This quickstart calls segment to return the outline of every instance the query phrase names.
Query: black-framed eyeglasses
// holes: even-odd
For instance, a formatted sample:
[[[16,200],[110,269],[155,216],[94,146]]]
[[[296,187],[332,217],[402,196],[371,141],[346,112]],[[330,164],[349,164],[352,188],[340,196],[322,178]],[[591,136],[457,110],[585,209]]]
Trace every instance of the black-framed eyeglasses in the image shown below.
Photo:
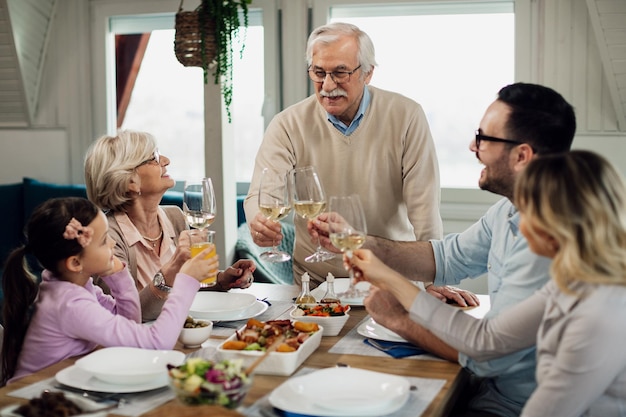
[[[480,142],[484,140],[485,141],[505,143],[513,144],[518,145],[525,143],[525,142],[516,141],[512,140],[499,138],[486,135],[482,134],[480,129],[479,129],[475,131],[475,141],[476,149],[480,149]]]
[[[142,162],[138,165],[135,167],[138,168],[147,164],[151,164],[160,165],[160,155],[158,150],[155,150],[152,157]]]
[[[330,75],[333,82],[337,84],[345,83],[349,82],[352,74],[361,68],[361,64],[351,71],[332,71],[328,72],[318,68],[314,69],[310,67],[307,69],[310,79],[314,82],[319,83],[323,83],[328,75]]]

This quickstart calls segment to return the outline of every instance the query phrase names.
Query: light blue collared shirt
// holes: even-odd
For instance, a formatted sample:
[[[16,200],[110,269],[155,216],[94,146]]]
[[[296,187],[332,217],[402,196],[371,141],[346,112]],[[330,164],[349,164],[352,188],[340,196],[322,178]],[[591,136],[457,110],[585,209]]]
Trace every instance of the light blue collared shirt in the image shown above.
[[[354,118],[349,126],[348,126],[333,115],[327,113],[328,120],[340,131],[345,135],[348,136],[358,127],[371,100],[370,94],[366,84],[364,87],[364,91],[362,99],[357,112]]]
[[[519,214],[509,199],[505,198],[492,206],[480,220],[462,233],[448,235],[442,240],[431,241],[434,252],[436,267],[435,285],[456,285],[464,278],[474,278],[487,273],[491,308],[486,317],[496,316],[503,310],[527,298],[541,288],[549,279],[550,259],[536,255],[529,249],[527,241],[519,230]],[[477,362],[463,354],[459,354],[459,363],[478,376],[486,378],[478,394],[471,403],[472,409],[477,409],[494,412],[499,415],[517,416],[526,401],[535,388],[536,351],[532,347],[497,359],[484,362]]]

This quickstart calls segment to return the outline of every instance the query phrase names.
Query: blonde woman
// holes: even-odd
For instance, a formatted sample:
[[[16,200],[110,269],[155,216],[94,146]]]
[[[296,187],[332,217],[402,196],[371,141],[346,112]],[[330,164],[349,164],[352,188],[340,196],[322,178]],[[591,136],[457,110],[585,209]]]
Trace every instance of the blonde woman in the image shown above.
[[[356,250],[351,262],[359,277],[393,294],[409,313],[412,319],[426,327],[450,345],[478,360],[489,360],[537,344],[537,387],[523,408],[522,416],[626,416],[626,261],[626,187],[623,179],[604,158],[590,151],[573,151],[564,154],[541,157],[531,162],[518,179],[515,189],[515,204],[521,215],[520,228],[533,252],[553,259],[551,266],[551,281],[531,297],[490,319],[478,320],[423,293],[403,277],[386,266],[368,250]]]
[[[175,180],[166,172],[171,160],[164,155],[160,155],[154,137],[148,133],[124,130],[113,136],[104,136],[95,141],[88,150],[85,160],[85,178],[88,198],[102,209],[106,210],[111,236],[116,241],[115,255],[127,264],[139,291],[143,321],[152,320],[158,316],[180,268],[190,256],[188,228],[182,210],[177,206],[160,206],[161,200],[166,191],[175,185]],[[245,288],[251,285],[256,264],[251,260],[240,260],[218,275],[217,285],[209,289],[226,291],[232,288]],[[106,286],[97,280],[98,285]]]

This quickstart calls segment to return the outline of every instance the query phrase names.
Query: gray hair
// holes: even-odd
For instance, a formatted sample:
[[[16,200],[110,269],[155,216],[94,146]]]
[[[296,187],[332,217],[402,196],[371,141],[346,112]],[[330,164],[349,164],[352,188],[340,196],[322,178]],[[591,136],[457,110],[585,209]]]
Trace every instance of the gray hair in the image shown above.
[[[124,211],[126,206],[133,200],[128,190],[132,179],[138,178],[135,168],[152,156],[157,147],[154,137],[148,133],[125,130],[118,132],[117,136],[102,136],[93,143],[87,152],[84,165],[87,196],[91,201],[103,210]]]
[[[352,24],[340,22],[335,22],[316,28],[310,35],[307,42],[306,55],[306,60],[309,67],[312,63],[312,58],[313,48],[316,44],[321,43],[327,45],[337,41],[344,36],[351,36],[356,38],[358,47],[358,61],[362,68],[362,76],[369,74],[377,64],[375,58],[375,49],[371,38],[364,32],[356,26]]]

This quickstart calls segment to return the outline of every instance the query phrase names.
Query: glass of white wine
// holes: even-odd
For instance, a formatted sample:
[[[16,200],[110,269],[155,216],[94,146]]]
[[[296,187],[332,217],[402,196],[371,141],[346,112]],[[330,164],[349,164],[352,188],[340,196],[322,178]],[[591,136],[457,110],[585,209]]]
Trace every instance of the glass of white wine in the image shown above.
[[[320,214],[324,212],[327,203],[325,194],[318,174],[314,166],[307,166],[294,169],[290,172],[289,178],[292,203],[294,210],[299,216],[308,221],[314,219]],[[315,252],[304,259],[307,262],[322,262],[334,258],[335,254],[327,251],[322,248],[318,238],[317,247]]]
[[[349,196],[331,196],[329,202],[329,217],[330,239],[333,245],[339,249],[349,257],[351,257],[353,251],[359,248],[364,244],[367,233],[366,221],[364,211],[358,195],[353,195]],[[348,289],[344,292],[336,295],[342,300],[362,298],[365,295],[355,287],[354,276],[354,271],[350,267],[349,274],[350,280]]]
[[[286,217],[290,212],[292,207],[290,202],[288,182],[286,174],[277,172],[266,167],[262,172],[258,197],[258,206],[261,214],[271,221],[277,222]],[[285,262],[291,259],[291,255],[283,251],[279,251],[274,240],[272,250],[261,253],[260,258],[269,262]]]
[[[207,228],[214,222],[216,214],[216,202],[213,185],[210,178],[204,178],[195,180],[185,181],[183,200],[183,211],[190,228],[201,229]]]

